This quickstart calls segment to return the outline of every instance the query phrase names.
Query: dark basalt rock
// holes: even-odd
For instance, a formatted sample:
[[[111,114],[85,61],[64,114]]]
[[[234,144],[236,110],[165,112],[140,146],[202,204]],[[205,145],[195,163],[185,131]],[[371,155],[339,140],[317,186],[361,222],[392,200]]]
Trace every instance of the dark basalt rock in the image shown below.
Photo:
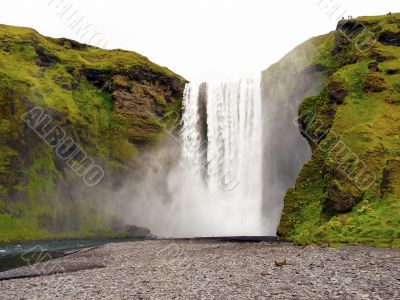
[[[149,229],[147,228],[134,225],[129,225],[125,227],[126,232],[132,237],[153,237],[153,235]]]
[[[63,46],[70,49],[80,50],[84,50],[88,48],[89,46],[86,44],[80,43],[76,41],[65,38],[55,39],[55,43],[61,46]]]
[[[387,89],[386,83],[383,74],[378,72],[371,72],[367,74],[366,79],[364,86],[364,91],[367,92],[376,93],[381,92]]]
[[[370,62],[368,65],[368,69],[373,72],[380,72],[379,65],[378,67],[378,62],[376,61],[372,61],[374,62]]]
[[[112,76],[112,70],[110,69],[99,69],[86,67],[80,70],[80,72],[84,75],[85,75],[88,81],[98,88],[102,88],[104,87],[106,82],[109,81]]]
[[[380,188],[381,195],[382,199],[387,193],[398,193],[400,192],[395,189],[400,186],[400,161],[398,160],[388,160],[384,169],[381,183]]]
[[[398,74],[400,73],[400,69],[388,69],[386,72],[387,75],[393,75]]]
[[[364,44],[360,42],[359,38],[364,31],[371,26],[375,25],[378,22],[369,22],[357,20],[343,20],[338,23],[337,27],[337,31],[335,37],[335,46],[332,52],[333,55],[340,53],[346,49],[351,43],[356,42],[358,45],[358,47],[369,47],[370,43]],[[368,29],[374,38],[375,33],[373,33]],[[348,63],[354,63],[358,60],[353,61]]]
[[[37,58],[36,63],[38,66],[44,67],[48,67],[60,62],[60,59],[55,55],[50,52],[44,48],[42,47],[36,47],[35,50],[37,54]]]
[[[330,100],[338,105],[343,104],[345,98],[348,94],[348,92],[346,88],[344,83],[336,77],[332,77],[328,85],[328,92]]]
[[[332,51],[333,56],[334,55],[338,55],[336,54],[340,53],[345,50],[350,43],[350,41],[349,37],[344,34],[343,32],[339,31],[335,34],[335,46]]]
[[[374,52],[370,55],[370,59],[371,58],[375,60],[380,63],[385,61],[390,60],[396,59],[396,57],[392,56],[386,56],[379,52]]]
[[[127,132],[129,141],[133,143],[140,144],[151,141],[153,137],[161,132],[162,128],[157,121],[164,115],[167,104],[173,102],[182,96],[182,91],[185,85],[182,81],[169,77],[164,74],[159,73],[145,66],[136,66],[125,68],[117,66],[104,69],[100,69],[85,67],[78,70],[70,70],[76,77],[76,73],[86,77],[88,81],[98,88],[111,94],[114,109],[118,118],[125,121],[128,128]]]
[[[343,21],[339,21],[336,29],[342,31],[343,31],[349,34],[357,32],[367,27],[361,22],[357,20],[341,20]]]
[[[326,175],[325,184],[326,182],[326,190],[329,196],[327,200],[324,204],[324,210],[329,213],[337,213],[346,212],[352,209],[362,199],[363,193],[357,186],[355,182],[350,179],[355,175],[353,174],[358,174],[362,171],[363,167],[361,164],[351,164],[348,160],[348,150],[344,144],[342,144],[334,139],[332,152],[330,152],[331,162],[326,161],[323,166],[323,171]],[[339,165],[338,162],[342,162]]]
[[[337,212],[341,213],[349,211],[358,203],[362,200],[362,193],[355,187],[350,183],[345,187],[339,185],[338,181],[333,180],[327,184],[327,190],[329,197],[325,204],[325,210],[336,213]]]
[[[378,38],[378,41],[387,46],[396,46],[400,47],[400,32],[393,32],[388,30],[384,30],[386,31],[381,32]]]

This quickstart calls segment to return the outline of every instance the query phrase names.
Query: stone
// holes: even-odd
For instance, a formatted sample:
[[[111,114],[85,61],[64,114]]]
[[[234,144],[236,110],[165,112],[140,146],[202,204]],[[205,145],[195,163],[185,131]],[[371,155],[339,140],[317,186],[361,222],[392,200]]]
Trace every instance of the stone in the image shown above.
[[[276,259],[275,261],[275,265],[277,266],[281,266],[279,267],[286,265],[287,265],[287,263],[286,259]]]
[[[352,209],[357,203],[361,201],[363,193],[358,189],[354,186],[352,182],[349,182],[342,177],[340,181],[335,179],[328,182],[327,185],[327,191],[329,195],[329,199],[325,202],[324,206],[327,211],[336,212],[342,212],[340,213],[346,212]]]
[[[151,237],[153,236],[150,230],[147,228],[134,225],[129,225],[125,227],[126,232],[132,237]]]

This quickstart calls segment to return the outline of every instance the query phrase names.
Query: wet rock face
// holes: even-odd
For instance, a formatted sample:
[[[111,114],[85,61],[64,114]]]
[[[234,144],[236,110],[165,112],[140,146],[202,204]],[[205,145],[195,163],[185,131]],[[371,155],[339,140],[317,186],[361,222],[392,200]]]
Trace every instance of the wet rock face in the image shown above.
[[[387,30],[385,30],[379,35],[378,40],[383,44],[387,46],[396,46],[400,47],[400,32],[394,32]]]

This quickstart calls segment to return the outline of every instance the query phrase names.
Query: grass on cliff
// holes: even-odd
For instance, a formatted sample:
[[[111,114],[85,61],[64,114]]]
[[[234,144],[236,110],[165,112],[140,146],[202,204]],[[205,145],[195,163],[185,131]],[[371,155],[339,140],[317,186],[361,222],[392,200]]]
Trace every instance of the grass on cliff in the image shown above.
[[[333,54],[332,37],[328,35],[318,48],[307,54],[309,58],[308,65],[318,63],[333,71],[332,78],[343,83],[348,93],[341,105],[331,104],[326,86],[319,95],[305,99],[300,110],[300,114],[308,110],[315,112],[323,121],[329,125],[330,131],[321,144],[338,136],[351,152],[358,157],[375,176],[373,183],[365,190],[357,192],[362,195],[357,204],[347,212],[333,212],[325,209],[326,204],[330,199],[327,186],[333,182],[343,189],[339,191],[344,199],[355,187],[353,182],[351,186],[337,175],[329,173],[327,166],[337,163],[331,153],[320,151],[318,147],[314,147],[312,160],[304,166],[297,179],[295,187],[289,190],[285,198],[285,205],[279,230],[283,237],[303,244],[318,243],[327,243],[331,245],[354,244],[365,244],[377,246],[400,247],[400,182],[395,178],[400,178],[400,168],[388,166],[389,162],[396,166],[400,156],[400,47],[384,45],[377,41],[368,51],[359,52],[353,40],[340,54]],[[368,30],[378,35],[384,30],[399,31],[400,14],[395,14],[390,17],[364,17],[358,20],[366,22]],[[371,62],[377,65],[379,70],[369,70]],[[373,57],[381,57],[378,62]]]
[[[56,166],[53,152],[22,123],[21,116],[30,106],[39,106],[44,108],[56,118],[57,122],[95,161],[111,172],[128,170],[132,165],[132,160],[138,153],[138,147],[129,137],[140,135],[144,141],[153,141],[158,139],[163,126],[168,126],[168,114],[180,112],[180,100],[167,103],[164,97],[155,92],[153,96],[157,104],[165,110],[164,124],[156,119],[142,119],[136,111],[132,112],[133,117],[129,119],[117,115],[112,98],[106,87],[98,86],[87,79],[83,70],[91,70],[99,78],[105,74],[116,73],[142,72],[154,77],[175,80],[182,83],[184,79],[165,68],[151,62],[145,57],[135,52],[120,50],[106,50],[80,44],[69,40],[44,37],[32,29],[12,26],[0,25],[0,241],[43,239],[58,237],[79,237],[118,234],[110,231],[110,218],[96,208],[96,199],[86,198],[78,199],[73,203],[58,198],[60,186],[71,184],[77,179],[67,170]],[[123,76],[117,84],[124,85]],[[151,131],[152,126],[158,130]]]

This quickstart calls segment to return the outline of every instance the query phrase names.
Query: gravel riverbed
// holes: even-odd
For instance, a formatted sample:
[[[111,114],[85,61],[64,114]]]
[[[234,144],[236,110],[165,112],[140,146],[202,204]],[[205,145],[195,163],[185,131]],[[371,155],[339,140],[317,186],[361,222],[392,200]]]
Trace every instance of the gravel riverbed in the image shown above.
[[[272,243],[266,242],[252,243],[225,242],[209,240],[194,241],[188,240],[151,240],[147,241],[110,244],[76,253],[66,257],[11,271],[0,274],[0,299],[252,299],[400,299],[400,250],[356,246],[337,248],[304,247],[286,243]],[[275,262],[286,259],[286,265],[277,266]]]

